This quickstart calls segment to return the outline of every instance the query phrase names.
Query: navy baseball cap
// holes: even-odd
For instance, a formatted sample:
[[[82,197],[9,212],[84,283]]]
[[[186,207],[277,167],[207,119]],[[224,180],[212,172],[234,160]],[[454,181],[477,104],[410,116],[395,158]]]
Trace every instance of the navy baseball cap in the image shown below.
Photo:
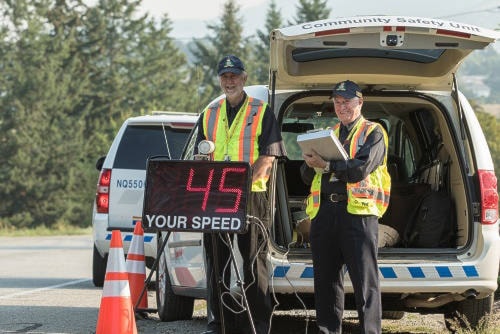
[[[223,57],[220,61],[218,65],[218,76],[220,76],[225,73],[229,72],[237,74],[241,74],[245,69],[243,62],[237,57],[233,55],[230,55]]]
[[[337,83],[334,87],[331,96],[332,99],[335,96],[341,96],[347,99],[351,99],[355,97],[362,97],[362,93],[360,88],[357,84],[352,81],[348,80]]]

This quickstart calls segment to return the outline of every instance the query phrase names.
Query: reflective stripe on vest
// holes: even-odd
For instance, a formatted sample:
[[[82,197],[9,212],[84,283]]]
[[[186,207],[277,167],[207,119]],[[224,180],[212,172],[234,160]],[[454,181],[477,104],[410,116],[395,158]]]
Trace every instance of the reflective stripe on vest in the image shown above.
[[[255,100],[250,97],[248,103],[247,109],[243,119],[244,124],[243,125],[244,129],[240,133],[240,144],[238,160],[243,161],[249,161],[252,165],[258,157],[258,152],[256,152],[256,145],[258,148],[258,140],[257,131],[261,124],[263,113],[264,102],[259,100]],[[258,116],[257,121],[255,121],[254,117]]]
[[[206,139],[215,143],[218,129],[219,121],[220,110],[223,103],[224,103],[224,98],[219,101],[209,106],[205,112],[204,121],[203,123],[204,127],[204,132]],[[212,129],[212,131],[208,131],[208,129]]]

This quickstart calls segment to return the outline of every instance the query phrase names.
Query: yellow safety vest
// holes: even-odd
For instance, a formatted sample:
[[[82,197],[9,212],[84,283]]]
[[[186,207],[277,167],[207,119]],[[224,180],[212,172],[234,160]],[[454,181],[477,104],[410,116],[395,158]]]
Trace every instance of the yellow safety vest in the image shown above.
[[[248,162],[252,165],[259,157],[259,150],[258,139],[262,131],[262,120],[268,103],[248,96],[238,112],[230,127],[228,124],[226,108],[226,99],[222,99],[206,108],[203,113],[203,130],[206,139],[215,143],[214,160],[217,161],[229,160],[232,161],[244,161]],[[252,192],[265,191],[268,178],[257,180],[252,183]]]
[[[352,214],[359,215],[375,215],[381,218],[387,209],[389,202],[391,182],[390,176],[387,170],[387,149],[382,165],[378,166],[375,170],[364,179],[359,182],[353,183],[347,183],[347,211]],[[361,117],[355,125],[348,138],[349,142],[349,157],[354,158],[359,147],[363,145],[367,137],[379,124],[368,121]],[[311,219],[314,218],[319,210],[322,173],[316,172],[311,185],[311,192],[307,199],[307,203],[306,212]],[[388,148],[388,137],[384,129],[382,129],[385,144]],[[337,138],[339,134],[340,122],[333,129]]]

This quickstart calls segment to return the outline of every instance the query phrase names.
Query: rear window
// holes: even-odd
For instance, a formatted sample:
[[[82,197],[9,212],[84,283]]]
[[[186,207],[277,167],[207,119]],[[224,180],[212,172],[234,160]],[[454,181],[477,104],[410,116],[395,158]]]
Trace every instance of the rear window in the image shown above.
[[[191,129],[177,129],[166,126],[163,131],[162,126],[128,126],[120,142],[115,159],[113,168],[130,169],[145,169],[148,157],[160,155],[169,157],[172,159],[179,159]]]
[[[298,48],[292,51],[292,57],[297,62],[306,62],[326,59],[341,58],[363,57],[366,58],[383,58],[396,59],[416,62],[421,63],[432,63],[441,57],[445,50],[441,49],[430,50],[426,49],[394,49],[388,50],[366,49],[330,48]]]

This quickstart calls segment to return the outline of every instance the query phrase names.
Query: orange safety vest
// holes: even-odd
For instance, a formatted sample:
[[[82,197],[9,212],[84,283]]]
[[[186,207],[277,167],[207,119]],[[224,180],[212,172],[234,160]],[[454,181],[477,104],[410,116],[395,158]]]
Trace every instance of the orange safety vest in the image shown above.
[[[348,200],[347,211],[352,214],[361,215],[374,215],[381,217],[387,209],[389,202],[391,182],[390,176],[387,170],[387,149],[382,165],[378,166],[375,170],[364,179],[355,183],[347,183],[347,192]],[[359,147],[363,145],[367,137],[379,124],[368,121],[361,117],[352,130],[348,138],[349,142],[349,157],[354,158]],[[317,172],[314,177],[311,186],[311,191],[307,201],[306,212],[312,220],[319,210],[322,173]],[[337,138],[339,134],[340,122],[333,127],[333,129]],[[384,129],[382,129],[385,144],[388,148],[388,137]]]
[[[248,162],[252,165],[259,157],[259,150],[258,139],[262,131],[262,120],[267,106],[266,102],[247,96],[230,127],[227,120],[226,99],[219,100],[206,108],[203,113],[203,130],[206,139],[215,143],[214,160],[217,161],[229,160],[232,161],[244,161]],[[266,191],[267,178],[265,179],[257,180],[252,183],[252,191]]]

